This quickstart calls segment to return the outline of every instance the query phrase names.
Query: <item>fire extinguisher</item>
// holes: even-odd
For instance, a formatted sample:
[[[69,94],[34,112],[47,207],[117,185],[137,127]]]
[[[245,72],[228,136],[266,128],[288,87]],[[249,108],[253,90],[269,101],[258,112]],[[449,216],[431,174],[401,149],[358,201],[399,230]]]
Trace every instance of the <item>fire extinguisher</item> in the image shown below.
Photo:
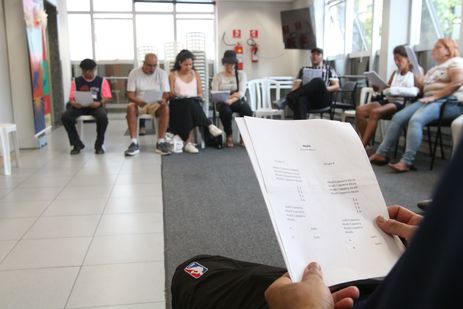
[[[252,63],[257,63],[258,61],[258,53],[257,55],[258,49],[258,45],[255,43],[251,45],[251,59]]]
[[[239,70],[243,70],[243,46],[238,42],[235,46],[234,50],[236,54],[238,62],[237,65],[237,69]]]

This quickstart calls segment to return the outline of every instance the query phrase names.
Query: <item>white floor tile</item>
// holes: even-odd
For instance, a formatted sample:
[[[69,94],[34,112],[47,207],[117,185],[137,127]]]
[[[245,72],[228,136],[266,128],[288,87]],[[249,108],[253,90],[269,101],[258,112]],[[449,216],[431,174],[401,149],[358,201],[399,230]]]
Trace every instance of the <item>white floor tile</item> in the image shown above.
[[[86,175],[85,176],[79,175],[80,176],[75,176],[69,183],[67,187],[68,188],[78,187],[89,186],[105,186],[109,187],[115,183],[117,176],[116,174],[108,174],[110,175],[98,176],[94,176],[90,177]]]
[[[84,309],[165,309],[167,305],[163,302],[152,302],[154,303],[136,304],[130,304],[124,305],[97,307],[87,307]]]
[[[106,203],[106,199],[94,199],[80,200],[70,199],[72,200],[64,199],[58,199],[53,201],[47,209],[43,214],[43,216],[58,216],[81,215],[98,215],[102,213]]]
[[[0,210],[0,218],[10,218],[33,217],[37,217],[41,215],[44,210],[49,206],[49,202],[45,201],[33,201],[11,202],[3,202],[2,200]]]
[[[110,198],[107,203],[105,210],[105,213],[111,214],[118,213],[134,213],[153,212],[157,212],[159,213],[163,211],[162,204],[162,197],[136,197],[134,198]]]
[[[0,219],[0,240],[17,240],[21,238],[24,234],[33,224],[37,219],[35,218],[13,218],[11,219]]]
[[[0,261],[2,261],[11,250],[16,243],[18,241],[0,241]]]
[[[90,216],[70,216],[48,217],[40,217],[25,236],[25,239],[57,238],[72,237],[80,237],[93,236],[100,217],[100,216],[94,215]]]
[[[39,309],[64,308],[65,304],[78,272],[78,267],[73,268],[42,269],[34,270],[6,271],[0,272],[0,308],[5,309],[26,309],[30,308]]]
[[[91,238],[76,238],[54,239],[26,240],[21,240],[0,265],[0,270],[12,270],[32,268],[59,267],[81,266],[85,255],[90,244]]]
[[[122,175],[119,175],[115,184],[118,185],[126,185],[147,184],[155,184],[161,186],[162,181],[160,176],[156,177],[152,175],[142,175],[140,178],[140,175],[124,174],[120,174]]]
[[[82,268],[73,291],[69,300],[68,308],[127,304],[165,301],[164,292],[164,272],[162,269],[163,262],[153,262],[151,263],[142,263],[120,264],[93,266],[84,266]]]
[[[44,188],[16,188],[10,192],[10,193],[3,197],[3,201],[48,201],[52,201],[59,193],[62,189],[58,187],[46,187]]]
[[[135,185],[118,185],[114,186],[111,196],[113,198],[119,198],[123,197],[127,198],[144,197],[162,197],[162,189],[161,185],[155,184],[137,184]]]
[[[164,261],[164,241],[162,232],[156,234],[119,235],[95,237],[91,245],[84,263],[86,265],[108,264],[123,263],[158,261]]]
[[[30,178],[23,182],[19,187],[20,188],[37,188],[52,187],[56,187],[63,188],[71,178],[71,176],[57,176],[43,177],[42,175],[38,175]]]
[[[57,199],[74,199],[80,196],[85,196],[90,197],[93,199],[107,198],[111,191],[111,185],[102,185],[98,186],[84,186],[78,187],[68,186],[58,195]]]
[[[96,236],[108,235],[127,234],[154,233],[163,232],[163,218],[162,214],[156,213],[142,213],[140,214],[119,214],[103,215],[102,219],[97,229]]]

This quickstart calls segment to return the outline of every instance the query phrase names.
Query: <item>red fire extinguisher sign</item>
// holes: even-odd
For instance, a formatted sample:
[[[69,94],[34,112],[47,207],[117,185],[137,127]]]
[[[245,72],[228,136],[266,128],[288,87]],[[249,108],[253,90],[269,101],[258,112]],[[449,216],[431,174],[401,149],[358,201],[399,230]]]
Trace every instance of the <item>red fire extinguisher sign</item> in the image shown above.
[[[241,37],[241,30],[239,29],[233,29],[232,32],[232,37],[235,39],[240,39]]]
[[[255,30],[250,30],[250,37],[254,39],[257,38],[258,38],[259,33],[258,30],[253,29]]]
[[[243,70],[243,46],[238,42],[235,46],[234,50],[236,54],[238,62],[237,65],[237,69],[239,70]]]

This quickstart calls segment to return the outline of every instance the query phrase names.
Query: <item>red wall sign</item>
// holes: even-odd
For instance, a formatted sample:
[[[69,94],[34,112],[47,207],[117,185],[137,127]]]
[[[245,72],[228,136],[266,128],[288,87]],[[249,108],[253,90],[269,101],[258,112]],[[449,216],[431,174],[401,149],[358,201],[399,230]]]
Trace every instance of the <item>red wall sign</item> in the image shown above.
[[[250,30],[250,37],[253,38],[258,38],[259,32],[258,34],[258,30]]]
[[[232,35],[234,39],[240,39],[241,37],[241,30],[239,29],[233,29],[232,31]]]

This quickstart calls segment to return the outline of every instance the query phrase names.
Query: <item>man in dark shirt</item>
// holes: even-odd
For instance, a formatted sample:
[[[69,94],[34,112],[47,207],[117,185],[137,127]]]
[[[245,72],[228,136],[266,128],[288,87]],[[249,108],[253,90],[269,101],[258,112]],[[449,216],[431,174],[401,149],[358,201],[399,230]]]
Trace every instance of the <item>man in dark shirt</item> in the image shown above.
[[[96,62],[91,59],[85,59],[80,62],[80,67],[82,71],[82,75],[74,79],[71,86],[70,96],[70,100],[67,106],[67,110],[62,114],[62,122],[67,132],[70,143],[73,147],[70,153],[72,155],[79,154],[81,150],[85,147],[78,134],[75,126],[75,122],[77,118],[83,115],[91,115],[96,119],[97,137],[94,145],[96,154],[104,154],[103,146],[105,133],[108,123],[107,112],[105,108],[106,101],[112,97],[109,83],[103,78],[96,75]],[[91,92],[94,102],[87,106],[83,106],[80,102],[77,102],[74,95],[76,91],[82,91]]]
[[[319,47],[311,49],[311,66],[301,68],[299,72],[296,80],[293,86],[293,90],[286,96],[287,104],[293,111],[294,115],[294,119],[307,119],[307,112],[310,110],[323,108],[329,106],[331,97],[329,93],[339,90],[339,82],[337,74],[331,66],[323,60],[323,50]],[[321,77],[316,77],[305,83],[304,76],[304,69],[309,69],[320,70]]]

